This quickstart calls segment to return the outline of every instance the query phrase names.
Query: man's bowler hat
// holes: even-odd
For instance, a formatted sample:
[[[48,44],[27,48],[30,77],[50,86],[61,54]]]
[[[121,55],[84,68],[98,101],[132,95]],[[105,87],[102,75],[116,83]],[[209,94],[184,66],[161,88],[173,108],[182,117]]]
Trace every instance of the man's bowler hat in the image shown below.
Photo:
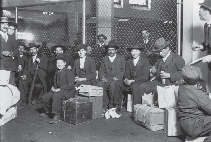
[[[13,21],[10,21],[8,17],[0,17],[0,23],[11,23]]]
[[[67,50],[66,46],[62,45],[56,45],[52,47],[51,50],[52,54],[53,52],[54,54],[57,47],[61,47],[63,51],[64,52],[68,51]]]
[[[18,46],[23,46],[25,49],[27,47],[25,43],[24,42],[20,42],[19,41]]]
[[[155,47],[153,49],[154,52],[156,52],[160,51],[169,45],[170,45],[170,41],[164,41],[166,40],[162,37],[158,39],[157,39],[155,43]]]
[[[127,50],[131,51],[133,49],[138,49],[143,51],[144,50],[144,46],[140,44],[135,44],[131,47],[128,47]]]
[[[202,3],[200,3],[198,4],[204,7],[208,10],[211,11],[211,0],[204,0],[204,2]]]
[[[60,60],[58,59],[65,61],[67,64],[68,60],[66,56],[65,58],[65,56],[61,54],[59,55],[55,58],[55,61]]]
[[[29,49],[33,47],[35,47],[39,48],[40,46],[34,43],[29,43],[28,47],[26,48]]]
[[[115,40],[110,40],[112,41],[109,41],[108,45],[103,46],[106,48],[113,47],[117,49],[119,49],[119,47]]]

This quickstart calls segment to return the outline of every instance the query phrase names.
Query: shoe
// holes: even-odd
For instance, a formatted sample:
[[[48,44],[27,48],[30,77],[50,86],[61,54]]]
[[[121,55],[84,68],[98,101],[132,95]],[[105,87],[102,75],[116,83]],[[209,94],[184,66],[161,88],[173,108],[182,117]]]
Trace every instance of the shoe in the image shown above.
[[[120,105],[115,105],[116,111],[120,111],[121,109]]]
[[[48,117],[48,113],[40,113],[39,116],[42,117]]]
[[[54,116],[53,120],[48,123],[51,124],[55,124],[59,122],[60,120],[60,116],[58,115],[54,115]]]
[[[37,101],[36,100],[32,100],[31,104],[34,105],[35,105]]]

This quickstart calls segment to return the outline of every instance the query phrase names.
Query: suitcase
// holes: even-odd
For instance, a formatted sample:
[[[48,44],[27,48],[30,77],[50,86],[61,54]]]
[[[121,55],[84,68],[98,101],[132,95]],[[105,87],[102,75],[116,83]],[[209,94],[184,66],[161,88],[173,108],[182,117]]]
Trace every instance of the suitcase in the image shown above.
[[[103,107],[103,105],[102,107],[103,103],[103,99],[102,96],[88,97],[83,96],[83,98],[88,100],[89,101],[93,103],[92,110],[92,119],[101,118],[102,116],[103,111],[102,113]]]
[[[156,131],[164,129],[164,110],[162,109],[160,109],[156,107],[152,107],[145,105],[147,104],[140,105],[142,104],[137,104],[135,105],[134,106],[134,122],[137,123],[137,124],[147,128],[148,129],[152,131]]]
[[[63,101],[62,100],[61,116],[60,115],[61,120],[71,123],[76,125],[80,123],[90,122],[92,119],[92,104],[94,104],[86,99],[80,98],[71,98],[71,99]]]
[[[178,136],[183,135],[182,129],[181,129],[179,120],[177,116],[177,112],[178,112],[176,108],[166,108],[164,114],[165,114],[164,123],[164,132],[165,132],[167,136]]]

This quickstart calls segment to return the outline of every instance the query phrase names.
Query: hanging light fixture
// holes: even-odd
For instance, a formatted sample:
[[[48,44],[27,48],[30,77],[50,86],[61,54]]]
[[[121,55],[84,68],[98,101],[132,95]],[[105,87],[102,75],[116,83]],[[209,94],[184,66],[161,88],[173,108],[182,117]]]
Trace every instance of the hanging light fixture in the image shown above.
[[[51,12],[49,9],[49,4],[48,5],[47,10],[48,11],[44,11],[43,14],[46,15],[53,15],[54,13],[55,12]],[[48,3],[49,3],[49,0],[48,1]]]

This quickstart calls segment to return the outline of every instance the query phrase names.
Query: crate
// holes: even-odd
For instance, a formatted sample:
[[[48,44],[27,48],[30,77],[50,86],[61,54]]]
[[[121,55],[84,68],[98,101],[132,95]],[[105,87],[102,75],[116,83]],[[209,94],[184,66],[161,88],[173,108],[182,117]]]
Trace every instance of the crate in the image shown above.
[[[61,120],[71,123],[76,125],[81,123],[90,122],[92,119],[92,109],[93,103],[87,100],[88,99],[78,98],[71,98],[71,99],[63,101],[62,100],[61,116],[60,115]]]
[[[104,88],[90,85],[81,85],[79,90],[79,94],[81,94],[81,95],[90,97],[93,96],[103,96],[103,89]]]

